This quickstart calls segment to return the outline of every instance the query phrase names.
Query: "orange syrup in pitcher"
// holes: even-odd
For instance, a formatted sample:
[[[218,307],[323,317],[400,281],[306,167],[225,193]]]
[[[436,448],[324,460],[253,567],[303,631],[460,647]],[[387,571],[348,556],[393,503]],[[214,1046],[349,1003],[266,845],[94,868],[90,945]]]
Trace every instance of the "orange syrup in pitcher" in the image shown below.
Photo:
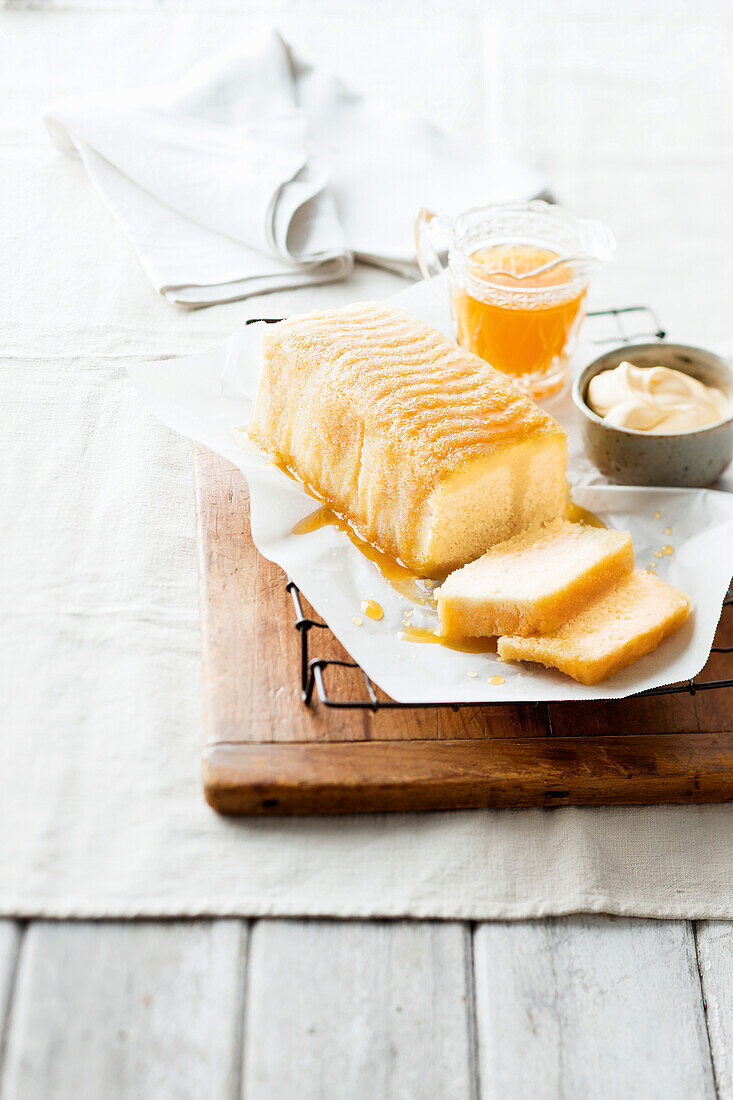
[[[478,297],[474,296],[462,286],[454,284],[452,292],[459,344],[478,355],[500,371],[512,376],[545,373],[563,356],[580,317],[587,287],[579,284],[569,265],[561,263],[545,272],[526,274],[560,256],[558,252],[528,244],[498,244],[472,252],[468,280]],[[485,295],[481,286],[482,282],[486,287]]]

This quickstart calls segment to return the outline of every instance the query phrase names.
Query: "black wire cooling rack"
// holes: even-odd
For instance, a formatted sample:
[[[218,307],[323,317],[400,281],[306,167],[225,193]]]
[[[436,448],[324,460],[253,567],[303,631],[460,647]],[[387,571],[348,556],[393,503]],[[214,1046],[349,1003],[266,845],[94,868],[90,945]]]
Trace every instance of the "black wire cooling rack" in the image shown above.
[[[503,701],[436,703],[401,703],[388,699],[378,699],[375,687],[366,673],[356,662],[310,655],[309,638],[311,631],[329,630],[328,625],[304,615],[299,588],[287,577],[286,588],[291,597],[295,617],[294,626],[300,636],[300,664],[301,696],[304,704],[311,705],[315,693],[321,705],[329,708],[351,710],[359,709],[373,711],[403,709],[450,709],[457,711],[464,707],[484,708],[508,705]],[[663,340],[666,334],[653,310],[646,306],[631,306],[620,308],[588,312],[587,318],[611,318],[616,329],[611,334],[594,339],[593,344],[624,343],[653,338]],[[362,680],[367,694],[362,698],[336,698],[328,693],[323,672],[330,667],[355,670],[357,681]],[[689,680],[678,684],[654,688],[637,693],[635,697],[683,694],[694,695],[698,692],[733,687],[733,678],[706,681]],[[642,318],[649,322],[649,327],[639,332],[627,333],[626,322]],[[711,653],[728,654],[733,653],[733,646],[713,646]],[[281,318],[251,318],[246,324],[259,322],[277,323]],[[733,604],[733,595],[729,593],[723,604],[723,615]]]

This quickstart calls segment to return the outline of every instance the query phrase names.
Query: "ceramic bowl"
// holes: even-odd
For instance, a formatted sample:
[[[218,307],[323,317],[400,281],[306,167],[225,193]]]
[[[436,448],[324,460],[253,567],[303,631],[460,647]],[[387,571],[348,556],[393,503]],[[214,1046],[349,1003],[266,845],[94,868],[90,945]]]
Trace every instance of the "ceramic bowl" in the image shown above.
[[[723,359],[706,350],[686,345],[660,342],[623,346],[607,352],[587,366],[574,382],[572,396],[580,422],[586,454],[601,472],[609,479],[622,484],[697,487],[711,484],[727,467],[733,457],[733,371]],[[640,430],[615,427],[607,424],[585,403],[590,379],[603,371],[617,367],[624,360],[642,367],[659,365],[682,371],[708,385],[716,386],[727,394],[732,412],[726,419],[709,426],[668,435],[654,435]]]

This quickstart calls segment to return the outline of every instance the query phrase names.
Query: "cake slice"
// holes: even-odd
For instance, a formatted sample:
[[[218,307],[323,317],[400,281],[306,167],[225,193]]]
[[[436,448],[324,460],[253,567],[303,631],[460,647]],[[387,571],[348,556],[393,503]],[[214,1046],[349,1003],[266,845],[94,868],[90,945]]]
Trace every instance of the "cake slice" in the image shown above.
[[[265,328],[262,362],[251,436],[352,524],[368,542],[400,560],[419,576],[438,577],[479,556],[490,546],[522,530],[562,514],[566,495],[566,436],[558,423],[490,365],[403,311],[378,303],[363,303],[342,309],[297,316]]]
[[[578,615],[568,621],[552,634],[529,637],[499,637],[498,654],[502,660],[532,661],[556,668],[584,684],[592,685],[612,675],[655,649],[663,639],[684,623],[689,613],[689,599],[685,594],[647,571],[635,570]]]
[[[495,546],[480,558],[451,574],[436,592],[441,636],[476,636],[545,634],[558,628],[634,568],[632,537],[626,532],[575,524],[563,519],[556,519],[545,525],[531,529]]]

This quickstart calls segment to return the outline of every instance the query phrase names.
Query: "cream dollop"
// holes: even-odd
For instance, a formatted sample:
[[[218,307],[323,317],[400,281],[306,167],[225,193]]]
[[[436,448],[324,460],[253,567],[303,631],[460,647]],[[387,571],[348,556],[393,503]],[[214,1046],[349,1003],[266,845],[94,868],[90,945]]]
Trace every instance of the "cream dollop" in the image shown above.
[[[707,385],[680,371],[660,366],[640,367],[624,360],[618,367],[604,371],[592,378],[588,388],[588,405],[607,423],[616,427],[638,429],[654,434],[671,434],[708,425],[725,418],[731,412],[729,403],[722,390]]]

